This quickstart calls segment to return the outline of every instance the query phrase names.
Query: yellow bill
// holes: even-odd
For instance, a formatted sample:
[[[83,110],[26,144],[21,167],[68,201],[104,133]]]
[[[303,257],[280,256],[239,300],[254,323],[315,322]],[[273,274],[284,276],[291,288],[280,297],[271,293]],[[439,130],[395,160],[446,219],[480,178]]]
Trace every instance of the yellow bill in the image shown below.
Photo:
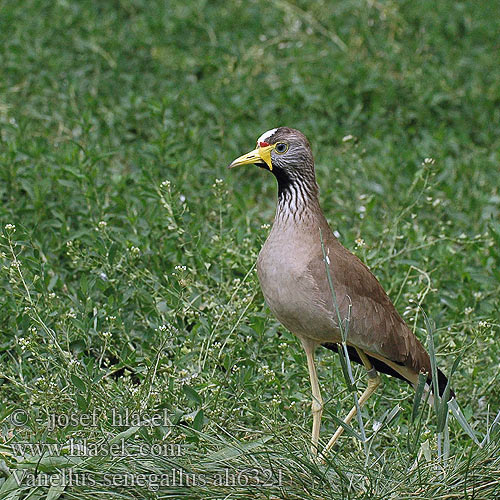
[[[227,168],[232,168],[240,165],[251,164],[262,165],[264,162],[272,172],[271,152],[275,147],[275,145],[268,145],[270,146],[259,147],[252,151],[235,159]]]

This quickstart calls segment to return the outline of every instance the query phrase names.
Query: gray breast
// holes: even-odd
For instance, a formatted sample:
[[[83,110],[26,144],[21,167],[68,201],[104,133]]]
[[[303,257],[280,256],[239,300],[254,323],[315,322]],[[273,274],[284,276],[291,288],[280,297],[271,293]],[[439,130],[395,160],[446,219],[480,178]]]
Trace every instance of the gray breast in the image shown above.
[[[335,325],[335,321],[315,283],[313,278],[308,269],[308,256],[295,254],[301,250],[296,244],[293,249],[272,239],[268,238],[259,255],[257,262],[257,271],[262,290],[266,301],[269,307],[278,320],[293,333],[300,337],[304,337],[322,341],[339,341],[340,337]]]

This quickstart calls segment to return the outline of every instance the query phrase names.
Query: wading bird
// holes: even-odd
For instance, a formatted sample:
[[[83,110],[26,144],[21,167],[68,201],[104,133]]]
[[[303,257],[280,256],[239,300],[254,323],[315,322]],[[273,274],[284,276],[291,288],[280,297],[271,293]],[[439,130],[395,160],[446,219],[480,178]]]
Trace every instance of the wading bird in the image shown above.
[[[257,272],[264,297],[272,312],[283,325],[299,338],[305,351],[312,389],[312,454],[317,454],[323,404],[314,362],[314,351],[319,344],[337,352],[342,341],[340,324],[344,318],[349,318],[347,346],[350,359],[365,366],[368,377],[367,388],[358,400],[361,407],[380,384],[379,371],[406,381],[415,387],[420,372],[427,373],[427,384],[431,385],[431,367],[429,355],[414,334],[400,316],[382,287],[367,266],[340,244],[333,234],[320,207],[312,152],[308,140],[300,131],[282,126],[266,132],[259,137],[256,149],[234,160],[227,168],[248,164],[254,164],[273,173],[278,183],[278,198],[276,214],[271,231],[260,252],[257,262]],[[322,456],[331,449],[345,428],[340,426],[323,451]],[[441,396],[448,382],[446,376],[438,370],[438,385]],[[355,406],[343,421],[348,424],[356,414]],[[325,261],[329,267],[334,292],[329,284]]]

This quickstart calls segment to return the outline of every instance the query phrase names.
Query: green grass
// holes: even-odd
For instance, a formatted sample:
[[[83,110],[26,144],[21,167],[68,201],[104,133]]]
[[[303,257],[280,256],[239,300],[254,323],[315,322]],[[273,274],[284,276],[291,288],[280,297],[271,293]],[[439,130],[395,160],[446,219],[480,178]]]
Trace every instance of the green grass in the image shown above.
[[[174,2],[118,0],[104,1],[0,1],[0,286],[0,497],[9,499],[176,498],[492,499],[500,496],[498,440],[492,425],[499,408],[500,210],[500,68],[497,57],[500,4],[494,2],[326,1]],[[283,124],[301,129],[312,142],[324,211],[343,242],[372,268],[398,309],[424,342],[427,335],[421,310],[434,320],[437,363],[448,374],[457,355],[462,357],[452,381],[461,409],[480,440],[491,430],[490,443],[479,449],[451,416],[446,427],[450,435],[449,458],[438,457],[435,415],[426,407],[412,423],[413,389],[388,377],[362,413],[369,438],[377,421],[399,404],[402,411],[370,440],[366,456],[364,444],[346,434],[324,467],[309,461],[310,391],[305,357],[297,340],[275,321],[264,304],[253,265],[273,217],[276,189],[271,175],[251,167],[228,172],[224,166],[251,148],[261,132]],[[321,438],[326,442],[352,404],[337,356],[318,351],[319,374],[326,403]],[[169,417],[159,426],[113,426],[110,415],[127,411]],[[21,453],[16,442],[66,444],[62,451]],[[87,479],[64,487],[32,484],[61,476],[61,470]],[[179,486],[161,484],[161,475],[175,470],[191,476]],[[73,418],[72,424],[46,428],[53,416]],[[129,455],[111,454],[110,443],[123,444]],[[162,453],[150,446],[179,446],[180,453]],[[68,458],[70,442],[81,444],[79,456]],[[354,370],[359,390],[365,383],[363,369]],[[81,419],[95,414],[95,426]]]

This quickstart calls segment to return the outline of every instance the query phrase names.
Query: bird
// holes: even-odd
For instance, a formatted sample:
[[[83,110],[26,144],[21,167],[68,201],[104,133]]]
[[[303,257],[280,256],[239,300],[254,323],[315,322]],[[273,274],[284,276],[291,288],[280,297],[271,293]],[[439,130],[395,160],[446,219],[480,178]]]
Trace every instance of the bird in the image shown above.
[[[278,197],[274,221],[268,236],[259,253],[256,265],[258,277],[265,301],[278,321],[299,339],[305,352],[312,391],[312,419],[311,454],[323,460],[342,434],[345,426],[339,426],[318,457],[319,436],[323,409],[323,403],[314,360],[315,348],[322,346],[338,352],[344,339],[350,360],[363,365],[367,373],[367,387],[358,400],[359,408],[368,400],[380,384],[379,372],[399,378],[416,388],[420,373],[425,374],[427,391],[432,390],[432,372],[429,354],[399,314],[378,280],[361,260],[342,245],[333,233],[321,209],[311,146],[303,133],[293,128],[279,127],[264,132],[257,140],[256,148],[230,162],[228,168],[252,164],[271,172],[278,182]],[[437,384],[440,397],[444,394],[448,379],[438,368]],[[347,425],[357,413],[356,405],[343,420]]]

